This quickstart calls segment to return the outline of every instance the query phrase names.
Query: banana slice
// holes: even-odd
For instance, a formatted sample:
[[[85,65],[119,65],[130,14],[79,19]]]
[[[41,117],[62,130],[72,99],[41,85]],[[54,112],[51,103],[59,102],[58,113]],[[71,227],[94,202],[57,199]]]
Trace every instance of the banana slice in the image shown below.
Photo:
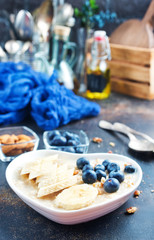
[[[56,197],[55,202],[55,206],[59,208],[62,208],[68,210],[75,210],[83,208],[88,206],[93,203],[97,196],[98,192],[98,190],[91,185],[86,184],[82,184],[80,185],[76,185],[64,190]]]
[[[32,172],[39,172],[41,167],[41,164],[42,160],[37,160],[39,161],[29,163],[24,166],[21,170],[21,174],[20,172],[21,175],[30,174]]]
[[[75,176],[70,176],[70,177],[60,182],[55,182],[57,183],[53,184],[43,187],[41,187],[38,191],[37,197],[41,197],[51,194],[55,192],[57,192],[64,189],[74,185],[77,183],[77,177]]]
[[[45,172],[36,178],[36,184],[37,182],[39,189],[42,185],[43,186],[50,184],[47,182],[51,182],[55,183],[56,181],[56,175],[57,163],[53,163],[55,164],[52,164],[52,169],[50,169],[50,171],[45,173]]]
[[[28,163],[23,167],[21,171],[21,175],[29,174],[29,180],[33,179],[42,175],[44,175],[53,170],[53,165],[56,164],[57,158],[58,160],[58,156],[56,153],[56,155],[45,157],[47,158],[41,159],[40,159],[34,162]]]

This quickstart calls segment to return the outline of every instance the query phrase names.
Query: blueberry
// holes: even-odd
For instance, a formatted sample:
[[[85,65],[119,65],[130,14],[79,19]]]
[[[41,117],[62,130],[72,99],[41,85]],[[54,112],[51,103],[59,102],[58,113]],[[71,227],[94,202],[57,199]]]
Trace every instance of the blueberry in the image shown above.
[[[105,167],[101,164],[99,164],[95,166],[94,170],[97,171],[95,170],[100,170],[105,171]]]
[[[75,151],[74,147],[65,147],[64,146],[63,151],[68,152],[75,153]]]
[[[49,131],[48,136],[49,140],[51,140],[56,136],[61,136],[60,132],[57,130],[55,130],[50,132]]]
[[[111,193],[115,192],[119,189],[120,185],[119,181],[115,178],[109,178],[105,181],[104,185],[104,189],[107,193]]]
[[[119,170],[120,170],[120,166],[117,164],[112,162],[110,163],[109,163],[107,167],[107,170],[110,174],[111,171],[115,171],[115,172]]]
[[[76,147],[75,149],[76,153],[83,153],[84,152],[84,148],[82,147]]]
[[[99,169],[100,170],[96,170],[97,180],[100,181],[101,181],[102,176],[103,177],[106,178],[106,173],[103,171]]]
[[[124,181],[124,173],[121,171],[119,171],[115,172],[113,171],[109,173],[109,178],[116,178],[120,183]]]
[[[135,171],[135,167],[131,165],[126,165],[128,166],[125,166],[124,172],[129,173],[134,173]]]
[[[75,146],[79,144],[74,140],[68,140],[67,143],[68,146]]]
[[[78,143],[76,144],[81,144],[80,139],[80,137],[76,134],[72,134],[72,138],[71,139],[76,141]]]
[[[67,139],[65,137],[61,136],[55,136],[50,143],[50,145],[59,146],[65,146],[67,142]]]
[[[96,182],[97,178],[97,176],[95,172],[96,171],[91,170],[87,170],[85,171],[84,171],[82,175],[82,179],[84,183],[91,184],[95,182]]]
[[[81,158],[77,159],[77,164],[76,162],[78,169],[82,169],[85,165],[90,165],[90,164],[89,160],[83,157],[84,158]]]
[[[88,164],[89,165],[85,165],[82,169],[82,173],[83,172],[87,170],[93,170],[93,167],[92,166]]]
[[[106,170],[107,168],[107,167],[110,162],[110,161],[106,159],[106,161],[105,159],[102,163],[102,166],[103,164]]]
[[[64,131],[62,135],[67,139],[67,140],[72,139],[72,133],[71,133],[67,131],[65,131],[65,133]]]

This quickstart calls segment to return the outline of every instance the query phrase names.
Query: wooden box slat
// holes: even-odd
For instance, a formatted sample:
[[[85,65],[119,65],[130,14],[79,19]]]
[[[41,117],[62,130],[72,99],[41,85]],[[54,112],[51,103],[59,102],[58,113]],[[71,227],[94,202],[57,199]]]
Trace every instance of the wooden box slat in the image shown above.
[[[115,60],[124,61],[133,63],[141,65],[149,65],[154,58],[154,49],[138,48],[134,47],[124,46],[116,44],[110,44],[111,50],[112,59]]]
[[[114,91],[124,94],[139,98],[151,100],[154,99],[154,49],[150,49],[131,47],[124,46],[116,44],[110,44],[111,48],[111,53],[112,59],[109,63],[109,64],[111,71],[111,89]]]

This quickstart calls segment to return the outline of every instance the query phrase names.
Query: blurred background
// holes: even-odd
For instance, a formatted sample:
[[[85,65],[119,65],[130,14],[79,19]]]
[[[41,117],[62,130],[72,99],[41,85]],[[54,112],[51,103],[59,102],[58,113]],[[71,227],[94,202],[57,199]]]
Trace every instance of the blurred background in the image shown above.
[[[104,11],[108,9],[112,12],[114,12],[117,14],[117,18],[115,22],[113,23],[106,23],[104,27],[103,27],[107,32],[109,36],[113,30],[122,22],[131,18],[137,18],[141,19],[144,15],[151,0],[113,0],[96,0],[96,3],[99,5],[100,9]],[[5,9],[8,13],[12,13],[16,14],[20,9],[25,9],[31,12],[35,10],[43,1],[43,0],[14,0],[0,0],[0,10]],[[79,9],[82,4],[83,4],[84,0],[65,0],[65,2],[69,3],[74,7],[78,7]]]

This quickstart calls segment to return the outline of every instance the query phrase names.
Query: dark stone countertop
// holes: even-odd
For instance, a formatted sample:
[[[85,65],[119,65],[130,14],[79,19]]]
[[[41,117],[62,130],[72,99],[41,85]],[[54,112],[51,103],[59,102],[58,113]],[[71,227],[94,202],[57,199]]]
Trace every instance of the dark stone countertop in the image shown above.
[[[154,101],[149,101],[141,100],[114,93],[107,99],[99,102],[101,106],[101,114],[97,117],[89,118],[71,123],[60,128],[69,130],[74,129],[81,129],[85,131],[90,139],[94,137],[101,137],[104,141],[100,144],[90,142],[89,153],[94,152],[107,152],[111,150],[114,154],[115,153],[130,157],[140,165],[143,171],[143,179],[138,189],[143,191],[137,199],[132,196],[126,203],[116,210],[104,216],[89,222],[81,224],[69,226],[56,223],[45,218],[25,204],[10,188],[7,183],[5,177],[5,170],[8,164],[0,161],[0,240],[43,240],[47,239],[58,240],[74,240],[78,239],[93,240],[119,240],[124,239],[135,240],[152,240],[154,235],[154,226],[153,222],[154,218],[154,193],[150,190],[154,190],[154,154],[141,154],[132,152],[128,148],[128,138],[120,133],[115,133],[103,130],[98,127],[98,122],[102,119],[113,122],[118,121],[126,124],[135,129],[146,133],[154,138]],[[41,138],[39,148],[44,148],[42,140],[42,135],[43,131],[31,120],[27,120],[19,125],[25,125],[33,129]],[[125,215],[126,208],[130,207],[134,205],[138,209],[133,215]],[[115,147],[110,146],[110,142],[115,142]]]

